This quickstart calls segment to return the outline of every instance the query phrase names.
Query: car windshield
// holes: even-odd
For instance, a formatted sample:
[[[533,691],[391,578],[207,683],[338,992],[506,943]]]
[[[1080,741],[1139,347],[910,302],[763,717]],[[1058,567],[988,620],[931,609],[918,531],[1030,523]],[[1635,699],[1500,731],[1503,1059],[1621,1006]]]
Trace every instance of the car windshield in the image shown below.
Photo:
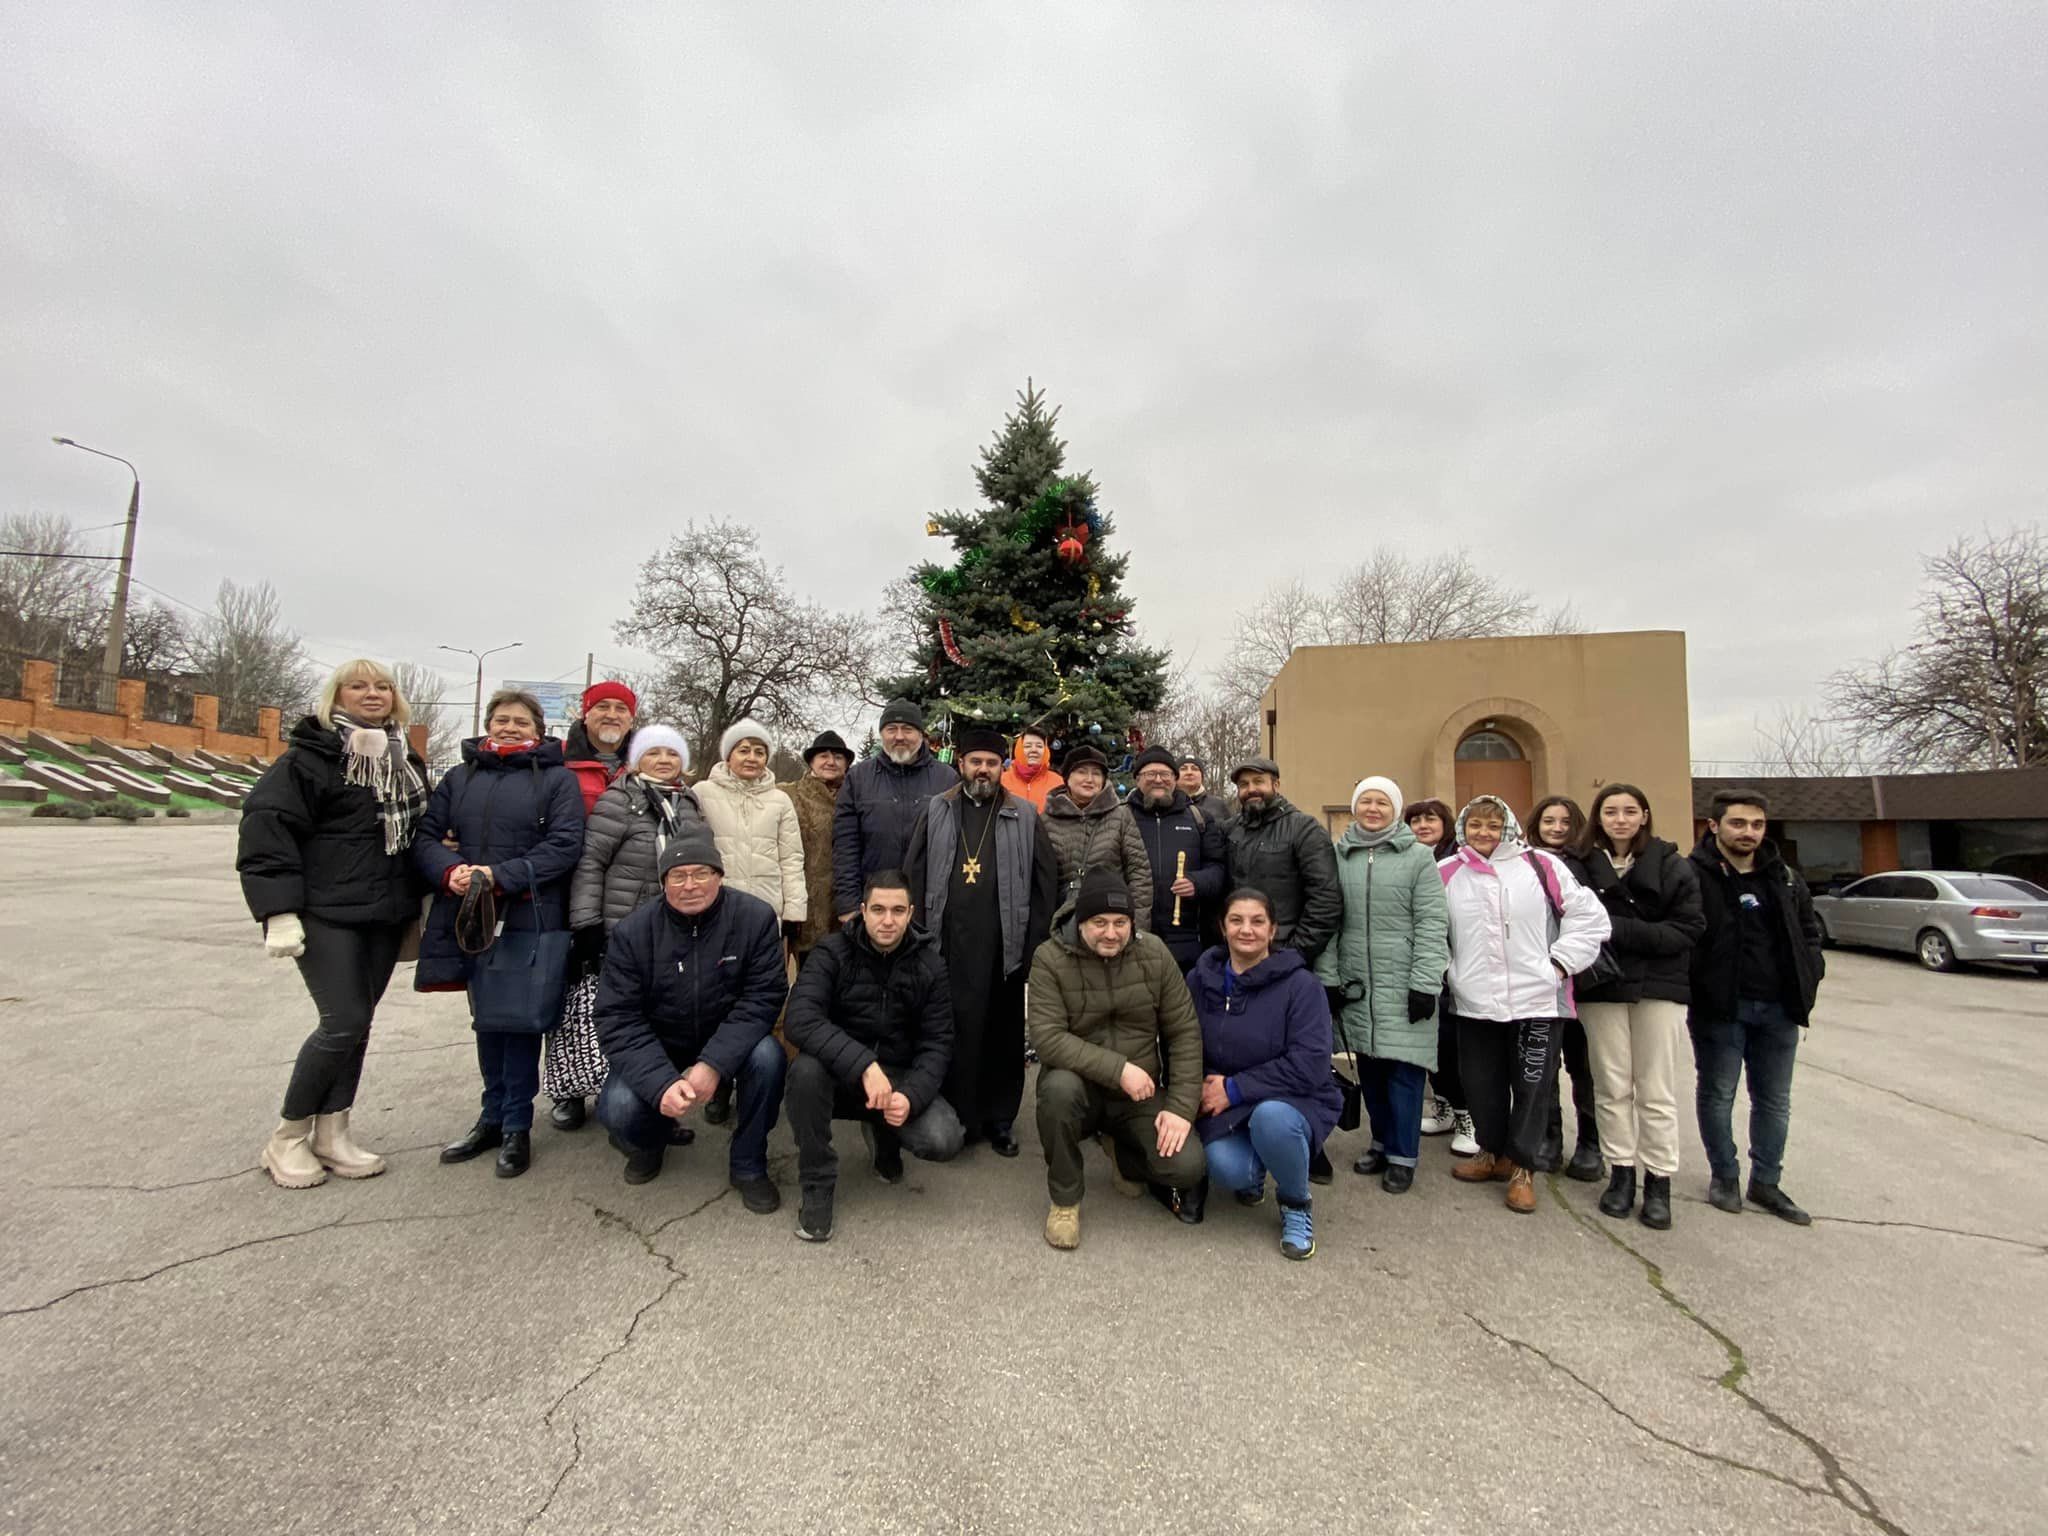
[[[1996,900],[2048,901],[2048,891],[2028,881],[2015,877],[1978,876],[1952,879],[1950,883],[1962,898],[1973,901]]]

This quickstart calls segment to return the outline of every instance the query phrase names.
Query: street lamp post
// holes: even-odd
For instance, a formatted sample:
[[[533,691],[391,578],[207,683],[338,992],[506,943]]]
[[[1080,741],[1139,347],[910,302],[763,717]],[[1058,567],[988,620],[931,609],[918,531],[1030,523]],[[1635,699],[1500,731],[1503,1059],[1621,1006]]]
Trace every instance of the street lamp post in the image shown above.
[[[476,659],[475,696],[473,706],[473,719],[472,736],[481,736],[481,715],[483,664],[486,658],[504,651],[519,648],[522,643],[515,642],[480,652],[468,648],[443,645],[437,648],[460,654],[468,655]]]
[[[103,659],[101,694],[102,707],[112,709],[120,674],[140,499],[140,473],[131,462],[117,455],[94,448],[58,435],[51,440],[56,444],[70,447],[121,463],[130,470],[133,481]]]

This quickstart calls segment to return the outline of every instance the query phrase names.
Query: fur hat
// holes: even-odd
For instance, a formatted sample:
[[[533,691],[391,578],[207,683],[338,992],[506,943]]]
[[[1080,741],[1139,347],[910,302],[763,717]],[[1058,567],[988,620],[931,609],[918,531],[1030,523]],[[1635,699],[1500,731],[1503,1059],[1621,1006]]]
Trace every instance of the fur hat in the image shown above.
[[[983,726],[975,726],[962,731],[955,742],[955,759],[956,763],[970,753],[980,752],[993,754],[1000,759],[1007,755],[1007,744],[1004,737],[996,730]]]
[[[768,755],[772,758],[777,748],[776,739],[763,724],[751,718],[744,718],[728,728],[720,738],[720,761],[728,761],[737,746],[746,740],[759,740],[767,747]]]
[[[1108,761],[1102,752],[1095,747],[1083,744],[1075,747],[1067,753],[1062,772],[1070,778],[1078,767],[1093,766],[1101,770],[1106,778],[1108,771]]]
[[[662,724],[651,724],[637,729],[630,739],[624,759],[629,767],[636,767],[642,754],[650,748],[669,747],[680,755],[683,773],[687,773],[691,765],[691,756],[687,743],[681,733],[673,727]]]

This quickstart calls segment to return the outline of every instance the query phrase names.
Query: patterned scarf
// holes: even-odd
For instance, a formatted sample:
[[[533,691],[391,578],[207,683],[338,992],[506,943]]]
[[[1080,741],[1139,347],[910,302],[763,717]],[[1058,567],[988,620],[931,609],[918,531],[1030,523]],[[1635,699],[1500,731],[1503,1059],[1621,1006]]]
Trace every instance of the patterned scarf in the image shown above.
[[[345,783],[369,788],[377,801],[387,854],[395,855],[406,851],[428,800],[427,786],[409,761],[405,737],[395,725],[366,725],[337,710],[331,718],[342,748]]]
[[[643,789],[647,802],[655,817],[656,853],[657,861],[671,839],[681,828],[680,808],[685,790],[681,783],[655,781],[643,775],[636,775]]]

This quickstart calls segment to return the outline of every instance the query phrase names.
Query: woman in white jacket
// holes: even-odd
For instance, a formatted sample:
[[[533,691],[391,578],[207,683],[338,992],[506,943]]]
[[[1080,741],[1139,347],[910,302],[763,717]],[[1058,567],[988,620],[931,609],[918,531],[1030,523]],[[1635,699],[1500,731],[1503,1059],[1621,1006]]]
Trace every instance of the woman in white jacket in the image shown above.
[[[1607,911],[1554,854],[1528,849],[1512,810],[1498,797],[1481,795],[1458,814],[1459,851],[1439,863],[1448,908],[1450,955],[1449,986],[1455,1011],[1461,1075],[1482,1152],[1453,1168],[1453,1177],[1469,1182],[1506,1180],[1508,1209],[1527,1214],[1537,1206],[1532,1173],[1554,1095],[1563,1021],[1577,1017],[1571,977],[1592,965],[1611,930]]]
[[[746,718],[729,727],[720,740],[721,759],[693,789],[725,865],[724,887],[741,891],[767,902],[783,925],[786,940],[800,930],[809,910],[800,825],[793,803],[768,771],[775,744],[765,726]]]

